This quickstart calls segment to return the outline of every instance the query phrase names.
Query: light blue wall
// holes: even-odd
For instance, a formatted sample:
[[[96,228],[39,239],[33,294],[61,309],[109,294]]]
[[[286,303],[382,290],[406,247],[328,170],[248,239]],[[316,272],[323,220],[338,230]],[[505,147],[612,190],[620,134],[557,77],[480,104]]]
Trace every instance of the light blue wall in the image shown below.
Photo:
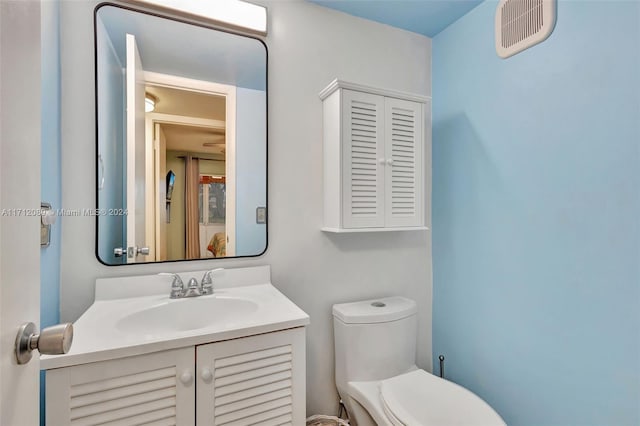
[[[478,393],[497,409],[509,425],[640,425],[640,4],[636,1],[559,1],[557,26],[548,41],[504,61],[494,51],[493,25],[496,2],[486,1],[433,39],[433,257],[434,271],[433,336],[434,357],[445,353],[448,377]]]
[[[61,209],[61,171],[60,84],[59,1],[41,2],[41,48],[42,53],[41,64],[42,68],[41,87],[42,92],[41,117],[42,140],[41,145],[41,199],[51,204],[54,209]],[[41,296],[40,323],[42,328],[59,322],[60,256],[61,218],[56,222],[52,227],[50,247],[41,249],[40,255],[41,283]],[[44,374],[41,374],[41,395],[40,399],[41,423],[45,422],[42,416],[44,412]]]
[[[98,167],[99,179],[104,178],[103,188],[98,191],[98,204],[102,209],[106,206],[116,209],[125,207],[125,201],[126,193],[124,175],[124,169],[126,162],[125,133],[125,121],[123,110],[125,103],[125,78],[123,66],[118,57],[102,21],[99,17],[96,24],[97,40],[98,74],[100,78],[98,84],[98,122],[107,124],[98,127],[98,138],[100,142],[98,153],[102,161],[102,165]],[[98,227],[100,236],[98,250],[99,258],[109,264],[126,263],[126,257],[116,258],[113,253],[113,248],[126,246],[126,215],[104,215],[98,217]]]
[[[41,165],[41,186],[42,200],[51,204],[55,210],[61,208],[61,177],[60,104],[60,72],[59,49],[59,3],[55,1],[42,3],[41,14],[42,27],[41,31],[42,45],[42,122]],[[59,287],[60,265],[60,236],[61,218],[52,226],[51,245],[47,248],[41,249],[40,265],[41,269],[41,326],[45,327],[57,323],[59,319]]]
[[[483,0],[415,0],[411,1],[387,0],[353,0],[349,1],[341,0],[310,0],[311,2],[356,16],[375,21],[422,34],[431,38],[479,4]]]
[[[266,131],[266,93],[262,91],[242,88],[238,87],[236,91],[236,235],[236,256],[258,255],[266,249],[266,225],[256,223],[256,208],[260,206],[266,206],[266,143],[265,139]]]

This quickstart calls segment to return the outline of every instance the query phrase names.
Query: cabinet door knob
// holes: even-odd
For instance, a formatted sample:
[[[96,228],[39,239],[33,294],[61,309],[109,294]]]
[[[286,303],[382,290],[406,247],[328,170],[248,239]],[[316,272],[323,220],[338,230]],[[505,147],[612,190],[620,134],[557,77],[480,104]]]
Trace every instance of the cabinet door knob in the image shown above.
[[[384,165],[385,163],[385,159],[383,158],[379,158],[378,160],[379,164]]]
[[[393,165],[393,159],[389,159],[387,160],[386,161],[387,165]]]
[[[212,381],[213,377],[213,375],[210,369],[206,368],[204,368],[201,373],[201,377],[204,382],[206,383],[210,383]]]
[[[193,379],[193,375],[192,374],[188,369],[181,374],[179,378],[181,382],[185,385],[190,385]]]

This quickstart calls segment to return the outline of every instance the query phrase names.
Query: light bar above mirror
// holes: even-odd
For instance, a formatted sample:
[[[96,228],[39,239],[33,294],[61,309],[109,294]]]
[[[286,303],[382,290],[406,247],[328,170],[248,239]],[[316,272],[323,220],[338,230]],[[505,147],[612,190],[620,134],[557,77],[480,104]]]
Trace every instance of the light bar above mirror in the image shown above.
[[[139,0],[143,3],[147,3],[159,6],[176,11],[204,17],[210,19],[233,26],[247,29],[265,35],[267,34],[267,10],[265,7],[239,0]]]

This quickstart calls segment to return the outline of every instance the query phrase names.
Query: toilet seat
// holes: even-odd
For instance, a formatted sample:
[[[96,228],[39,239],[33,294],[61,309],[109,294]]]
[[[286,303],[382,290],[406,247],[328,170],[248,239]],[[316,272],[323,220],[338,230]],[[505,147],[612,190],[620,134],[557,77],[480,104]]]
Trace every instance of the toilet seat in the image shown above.
[[[384,411],[389,422],[395,426],[424,426],[429,425],[448,426],[461,425],[470,426],[474,425],[483,426],[506,426],[501,417],[482,399],[468,390],[454,383],[435,376],[423,370],[416,370],[380,381],[380,397]]]
[[[348,383],[348,395],[360,404],[361,404],[378,426],[393,426],[385,413],[380,395],[380,381],[356,381]]]
[[[470,391],[452,382],[440,378],[420,369],[416,369],[409,372],[379,381],[355,381],[347,383],[349,396],[353,398],[365,408],[376,423],[381,426],[507,426],[501,417],[482,399]]]

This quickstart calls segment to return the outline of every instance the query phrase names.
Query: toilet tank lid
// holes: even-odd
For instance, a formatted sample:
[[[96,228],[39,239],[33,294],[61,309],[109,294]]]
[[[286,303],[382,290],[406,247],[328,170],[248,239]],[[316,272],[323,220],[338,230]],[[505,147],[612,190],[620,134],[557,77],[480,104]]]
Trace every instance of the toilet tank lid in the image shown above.
[[[333,316],[346,324],[359,324],[389,322],[399,320],[416,314],[417,310],[416,302],[410,299],[398,296],[390,297],[347,303],[333,305]]]

